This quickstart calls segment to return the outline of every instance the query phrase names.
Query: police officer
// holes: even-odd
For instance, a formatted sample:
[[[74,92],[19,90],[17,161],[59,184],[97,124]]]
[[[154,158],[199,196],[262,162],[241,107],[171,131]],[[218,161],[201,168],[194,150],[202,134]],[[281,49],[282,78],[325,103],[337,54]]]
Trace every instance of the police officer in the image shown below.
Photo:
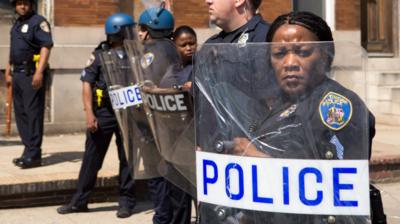
[[[375,125],[374,116],[368,110],[366,106],[356,94],[325,75],[330,70],[334,55],[333,37],[330,28],[323,19],[311,13],[305,12],[293,12],[278,17],[272,24],[267,37],[267,42],[309,42],[324,41],[324,44],[304,44],[271,46],[271,52],[270,63],[281,91],[277,93],[277,98],[269,102],[270,112],[252,128],[252,135],[256,136],[251,144],[247,138],[235,138],[235,146],[233,150],[237,154],[248,156],[308,159],[369,159],[372,139],[375,133]],[[258,219],[265,219],[275,223],[359,223],[360,217],[332,216],[302,216],[296,215],[259,213]],[[381,207],[381,202],[371,203],[373,223],[387,223]],[[369,153],[363,152],[363,149],[369,147]]]
[[[269,25],[260,15],[256,13],[262,1],[263,0],[237,0],[233,1],[219,0],[205,0],[209,7],[210,21],[222,29],[222,31],[208,39],[205,43],[239,43],[243,44],[249,42],[265,42],[269,26]]]
[[[41,148],[43,132],[43,128],[45,101],[45,87],[46,71],[49,57],[53,42],[49,24],[44,17],[39,15],[33,10],[34,4],[34,0],[13,0],[11,2],[14,7],[18,17],[11,30],[11,37],[10,56],[6,68],[5,76],[7,85],[12,85],[14,99],[13,99],[15,115],[17,126],[24,148],[21,157],[13,159],[13,163],[17,166],[23,168],[29,168],[36,167],[41,165]]]
[[[144,73],[144,80],[151,80],[157,86],[167,88],[172,88],[172,83],[163,83],[163,78],[168,70],[172,69],[180,64],[180,57],[173,42],[170,40],[174,27],[174,19],[172,13],[161,7],[159,8],[150,8],[146,10],[140,15],[139,22],[139,38],[144,42],[144,54],[141,63]],[[186,197],[185,193],[164,178],[160,177],[149,180],[149,187],[153,197],[156,197],[155,204],[155,214],[153,218],[153,223],[190,223],[191,210],[190,203],[190,197]],[[168,163],[166,168],[173,169]]]
[[[87,205],[91,191],[95,185],[97,174],[101,167],[106,153],[112,137],[115,134],[120,164],[119,182],[120,186],[119,208],[116,217],[123,218],[130,217],[136,204],[134,193],[134,181],[125,154],[118,124],[109,98],[107,92],[104,70],[101,65],[100,56],[103,52],[113,50],[120,56],[119,59],[128,62],[123,46],[124,35],[123,28],[136,25],[131,16],[121,13],[117,13],[108,17],[105,23],[105,32],[107,36],[107,41],[102,42],[95,50],[88,61],[86,66],[81,75],[81,79],[83,86],[83,102],[86,113],[87,133],[85,147],[85,151],[78,181],[77,190],[73,196],[69,204],[60,207],[56,210],[60,214],[65,214],[77,212],[84,212],[88,211]]]
[[[233,1],[219,0],[205,0],[209,8],[210,21],[222,29],[221,32],[209,38],[205,44],[228,43],[236,43],[243,44],[253,42],[265,42],[269,28],[269,24],[257,13],[257,11],[263,0],[237,0]],[[226,69],[240,69],[244,70],[243,72],[229,71],[219,75],[229,76],[230,79],[237,80],[232,84],[242,89],[247,88],[246,93],[253,96],[259,95],[261,98],[266,94],[272,94],[273,90],[263,87],[270,84],[271,80],[270,75],[258,77],[252,79],[248,79],[248,75],[247,68],[252,66],[245,65],[241,67],[235,66]],[[207,113],[197,114],[198,122],[206,125],[210,125],[208,129],[210,133],[215,133],[216,123],[220,122],[218,117],[211,108],[209,104],[210,109]],[[195,104],[206,105],[208,100],[198,90],[195,84],[194,91],[198,96]],[[223,137],[216,134],[211,136],[217,142]],[[196,135],[197,142],[207,142],[207,139],[201,139]],[[246,52],[251,58],[253,52]],[[256,60],[252,63],[258,63]]]

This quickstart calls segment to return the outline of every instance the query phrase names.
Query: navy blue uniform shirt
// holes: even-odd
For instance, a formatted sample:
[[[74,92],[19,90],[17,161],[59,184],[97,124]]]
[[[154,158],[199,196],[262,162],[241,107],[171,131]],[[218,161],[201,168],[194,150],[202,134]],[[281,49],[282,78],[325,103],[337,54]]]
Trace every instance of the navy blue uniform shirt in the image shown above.
[[[206,43],[236,43],[259,42],[266,42],[267,33],[269,29],[269,25],[258,13],[257,15],[253,16],[251,20],[243,26],[236,30],[231,32],[227,32],[223,31],[213,36],[206,41]]]
[[[42,47],[53,47],[53,42],[49,23],[47,22],[45,18],[33,12],[28,17],[22,18],[17,19],[11,30],[11,40],[10,55],[11,63],[15,66],[21,65],[25,62],[32,63],[34,54],[39,54]]]
[[[102,62],[101,64],[100,54],[109,48],[107,42],[103,42],[99,44],[99,45],[94,51],[87,62],[86,66],[82,72],[80,80],[84,81],[97,86],[99,88],[106,90],[106,85],[102,68]]]
[[[141,65],[143,69],[146,80],[151,80],[154,84],[158,86],[166,73],[180,63],[180,58],[179,54],[176,49],[175,44],[171,40],[164,38],[160,39],[153,39],[146,42],[144,48],[144,54],[141,60]]]
[[[106,81],[105,72],[101,62],[101,54],[106,51],[110,50],[109,44],[105,41],[101,43],[94,51],[87,62],[86,66],[81,74],[80,80],[84,82],[88,82],[98,89],[103,90],[103,99],[106,106],[110,106],[110,100],[108,96],[107,85]],[[119,55],[121,59],[126,61],[128,63],[127,57],[124,51],[122,50],[116,50],[117,54]],[[93,97],[95,102],[97,101],[97,97],[94,91]]]
[[[296,101],[289,100],[288,98],[284,97],[272,106],[272,110],[267,115],[264,120],[258,123],[259,128],[255,132],[255,136],[261,136],[258,140],[265,143],[257,145],[261,150],[266,152],[273,157],[284,158],[309,159],[368,159],[370,152],[370,145],[375,129],[374,117],[368,110],[366,106],[360,98],[353,92],[345,88],[334,80],[327,79],[310,92]],[[333,113],[321,110],[322,106],[334,102],[326,96],[333,96],[341,100],[341,104],[333,106],[331,109],[335,109]],[[340,117],[343,124],[336,129],[326,121],[329,120],[339,120]],[[350,105],[347,111],[339,105]],[[267,133],[279,133],[279,135],[275,134],[264,135]],[[346,114],[349,115],[346,119]]]

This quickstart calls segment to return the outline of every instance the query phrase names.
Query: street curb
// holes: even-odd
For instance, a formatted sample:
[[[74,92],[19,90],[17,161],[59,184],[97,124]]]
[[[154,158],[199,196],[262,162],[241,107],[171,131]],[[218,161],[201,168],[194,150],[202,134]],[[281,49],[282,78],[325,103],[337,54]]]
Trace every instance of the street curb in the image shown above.
[[[0,185],[0,209],[11,208],[32,207],[39,206],[60,205],[68,203],[74,193],[75,193],[77,184],[77,179],[72,179],[68,180],[58,180],[8,185]],[[99,177],[90,198],[90,203],[95,202],[113,202],[118,201],[118,196],[119,192],[118,185],[118,176],[114,176],[112,177]],[[136,199],[139,201],[149,200],[147,193],[147,180],[135,180],[135,191]]]
[[[68,203],[76,189],[77,183],[77,179],[64,179],[30,183],[14,184],[8,184],[0,185],[0,209],[9,208],[27,207],[40,206],[59,205]],[[399,181],[400,179],[400,156],[373,157],[369,165],[371,182],[377,183]],[[91,202],[114,202],[118,200],[118,176],[109,176],[107,177],[98,177],[96,184],[95,189],[91,197]],[[149,200],[149,197],[147,193],[147,180],[135,180],[135,194],[138,200]]]
[[[381,157],[372,158],[372,159],[369,166],[370,168],[370,180],[374,182],[390,182],[399,181],[400,179],[400,156],[383,156]]]

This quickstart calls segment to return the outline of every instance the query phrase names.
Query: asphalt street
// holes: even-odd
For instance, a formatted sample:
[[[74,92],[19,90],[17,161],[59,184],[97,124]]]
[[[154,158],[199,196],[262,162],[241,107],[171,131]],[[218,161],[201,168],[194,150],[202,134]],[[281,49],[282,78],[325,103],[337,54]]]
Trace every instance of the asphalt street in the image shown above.
[[[121,224],[140,224],[151,224],[153,213],[151,202],[139,202],[136,208],[137,212],[129,218],[123,219],[116,218],[117,203],[98,203],[89,205],[90,212],[86,213],[79,213],[64,215],[59,215],[56,211],[57,206],[39,207],[16,209],[10,209],[0,210],[0,223],[3,224],[78,224],[82,223],[89,224],[106,224],[110,223]],[[382,192],[385,210],[388,220],[388,224],[400,224],[400,182],[394,183],[385,183],[376,185]]]

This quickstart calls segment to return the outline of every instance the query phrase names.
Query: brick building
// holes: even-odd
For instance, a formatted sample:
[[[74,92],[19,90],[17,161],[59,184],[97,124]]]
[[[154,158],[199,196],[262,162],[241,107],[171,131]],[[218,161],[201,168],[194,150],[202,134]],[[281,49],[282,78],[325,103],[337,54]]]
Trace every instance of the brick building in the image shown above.
[[[400,67],[399,46],[400,38],[398,32],[400,26],[398,21],[400,8],[399,0],[270,0],[263,0],[260,12],[266,20],[271,22],[278,15],[294,10],[305,10],[312,11],[324,18],[334,31],[335,39],[341,41],[350,41],[363,46],[368,50],[368,66],[367,81],[368,90],[365,99],[377,116],[378,121],[400,124]],[[54,131],[77,130],[83,127],[84,115],[81,104],[79,75],[91,51],[100,40],[104,39],[103,23],[108,16],[115,12],[123,12],[133,15],[136,19],[143,9],[142,3],[147,0],[38,0],[38,11],[43,15],[48,18],[53,27],[55,46],[51,58],[51,64],[54,71],[50,93],[46,131],[50,132]],[[208,23],[208,9],[204,0],[168,0],[168,4],[175,16],[177,25],[192,25],[199,34],[199,41],[202,42],[213,33],[219,31]],[[12,15],[12,10],[8,5],[9,0],[0,0],[0,30],[7,30],[0,37],[0,69],[3,69],[8,55],[8,47],[10,23]],[[0,101],[5,98],[1,96]],[[0,105],[5,105],[1,101]]]

